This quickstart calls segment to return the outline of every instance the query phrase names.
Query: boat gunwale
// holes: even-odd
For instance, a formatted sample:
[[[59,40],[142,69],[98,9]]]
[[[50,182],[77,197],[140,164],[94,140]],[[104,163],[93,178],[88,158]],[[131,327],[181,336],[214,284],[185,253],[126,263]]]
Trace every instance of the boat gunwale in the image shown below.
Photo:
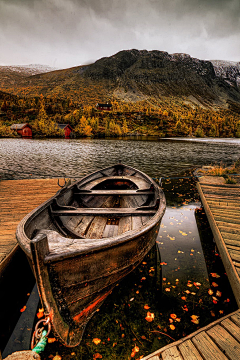
[[[165,196],[162,190],[151,177],[132,167],[123,164],[119,164],[128,169],[132,170],[138,173],[151,183],[154,186],[155,194],[157,193],[160,198],[160,203],[155,214],[146,224],[141,226],[140,228],[128,231],[116,236],[102,239],[91,239],[87,238],[81,239],[70,239],[59,234],[63,238],[73,241],[75,240],[78,245],[87,241],[88,245],[85,249],[72,249],[71,251],[63,253],[63,252],[57,254],[49,252],[49,255],[46,256],[46,262],[59,261],[68,258],[99,251],[131,241],[135,238],[143,235],[146,233],[160,221],[166,208],[166,201]],[[41,212],[47,209],[51,204],[60,194],[70,190],[75,186],[83,185],[88,182],[87,180],[96,174],[110,169],[117,165],[117,164],[112,166],[96,171],[58,191],[54,196],[44,202],[34,209],[23,218],[17,226],[16,237],[20,246],[27,255],[28,257],[32,258],[30,247],[31,239],[28,238],[24,230],[25,226],[29,222]],[[61,242],[61,249],[64,249],[64,244]],[[122,178],[128,177],[123,175]]]

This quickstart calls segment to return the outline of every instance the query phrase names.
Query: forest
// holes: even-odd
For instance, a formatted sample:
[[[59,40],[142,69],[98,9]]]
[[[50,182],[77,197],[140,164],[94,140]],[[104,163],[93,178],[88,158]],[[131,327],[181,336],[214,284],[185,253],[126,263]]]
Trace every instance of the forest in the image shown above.
[[[64,132],[58,128],[56,124],[70,124],[74,130],[73,137],[77,138],[86,137],[114,137],[135,135],[165,137],[191,136],[200,137],[235,137],[240,138],[240,112],[238,108],[225,109],[221,108],[215,110],[194,104],[172,97],[160,99],[150,98],[147,100],[132,102],[123,101],[113,97],[105,100],[112,104],[112,111],[98,111],[91,98],[90,105],[77,100],[76,97],[59,98],[56,94],[45,96],[22,96],[9,94],[5,92],[0,92],[0,137],[12,137],[19,136],[10,129],[11,124],[22,123],[29,123],[32,127],[34,138],[49,137],[64,137]],[[104,101],[96,99],[95,103]]]

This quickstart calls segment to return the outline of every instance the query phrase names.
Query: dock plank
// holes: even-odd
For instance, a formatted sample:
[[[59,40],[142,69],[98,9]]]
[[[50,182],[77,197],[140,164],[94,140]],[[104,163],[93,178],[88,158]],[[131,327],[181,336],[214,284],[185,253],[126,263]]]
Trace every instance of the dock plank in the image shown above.
[[[58,178],[53,179],[38,179],[16,180],[4,180],[0,182],[0,199],[1,203],[0,214],[0,271],[4,268],[4,264],[8,261],[7,257],[9,256],[16,245],[17,244],[15,236],[16,227],[22,218],[28,213],[55,194],[60,188],[58,185]]]
[[[202,357],[190,339],[188,340],[179,345],[179,349],[184,359],[185,360],[200,360],[204,359]]]
[[[219,325],[217,325],[207,331],[207,333],[224,353],[228,358],[232,360],[236,360],[240,355],[240,345],[235,339],[235,338],[230,335],[228,331]]]
[[[194,344],[204,359],[210,359],[227,360],[227,358],[224,354],[217,346],[207,333],[204,331],[194,337],[192,340]]]
[[[183,358],[178,350],[176,346],[174,346],[164,351],[161,355],[163,360],[183,360]]]

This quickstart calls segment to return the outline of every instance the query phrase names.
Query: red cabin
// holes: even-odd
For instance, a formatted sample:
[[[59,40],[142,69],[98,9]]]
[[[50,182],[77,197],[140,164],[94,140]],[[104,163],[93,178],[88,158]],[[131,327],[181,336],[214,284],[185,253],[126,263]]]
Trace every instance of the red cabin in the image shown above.
[[[96,105],[96,109],[99,110],[104,110],[111,111],[112,109],[112,104],[106,103],[105,104],[101,103],[97,103]]]
[[[20,124],[12,124],[10,128],[15,131],[23,138],[32,138],[32,126],[27,123],[24,123]]]
[[[73,128],[68,124],[57,124],[59,128],[59,129],[64,130],[66,140],[67,139],[71,138],[70,137],[70,135],[73,130]]]

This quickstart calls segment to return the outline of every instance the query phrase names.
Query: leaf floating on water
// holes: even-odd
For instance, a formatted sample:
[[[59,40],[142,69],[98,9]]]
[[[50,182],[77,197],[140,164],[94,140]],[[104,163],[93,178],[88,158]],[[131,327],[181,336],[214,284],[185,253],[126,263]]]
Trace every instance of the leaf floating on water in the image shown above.
[[[147,311],[147,316],[145,317],[146,321],[151,322],[153,321],[154,317],[154,313],[148,312]]]
[[[219,278],[221,276],[216,273],[210,273],[211,276],[215,278]]]
[[[191,320],[192,318],[191,322],[193,322],[195,324],[199,324],[199,316],[195,315],[191,315]]]
[[[20,312],[24,312],[26,310],[26,306],[25,304],[21,310],[20,308]]]
[[[59,355],[55,355],[57,356],[54,356],[53,360],[61,360],[63,358]]]
[[[213,290],[209,289],[208,292],[209,295],[212,295],[214,293]]]
[[[165,288],[165,291],[170,292],[171,289],[169,288]]]
[[[212,282],[212,286],[217,287],[218,287],[218,284],[214,282]]]
[[[222,295],[222,291],[221,293],[218,289],[216,292],[216,296],[221,297]]]
[[[191,292],[188,290],[186,290],[185,293],[189,294]]]
[[[176,319],[177,317],[177,315],[175,314],[170,314],[170,316],[172,319]]]
[[[93,355],[93,359],[102,359],[102,355],[100,353],[96,353]]]
[[[148,310],[149,309],[151,308],[146,304],[145,306],[144,304],[144,309]]]
[[[175,330],[175,326],[172,324],[171,323],[170,328],[171,330]]]
[[[38,313],[36,314],[39,319],[44,316],[44,309],[42,308],[43,309],[39,309]]]
[[[160,265],[167,265],[167,263],[165,262],[161,262]]]
[[[99,345],[97,344],[101,343],[101,339],[97,338],[95,338],[92,340],[95,345]]]
[[[197,287],[202,285],[200,284],[202,283],[197,282],[192,283]]]
[[[185,301],[187,299],[185,298],[187,297],[183,296],[180,298]]]
[[[212,317],[215,317],[215,312],[211,310],[210,312]]]

